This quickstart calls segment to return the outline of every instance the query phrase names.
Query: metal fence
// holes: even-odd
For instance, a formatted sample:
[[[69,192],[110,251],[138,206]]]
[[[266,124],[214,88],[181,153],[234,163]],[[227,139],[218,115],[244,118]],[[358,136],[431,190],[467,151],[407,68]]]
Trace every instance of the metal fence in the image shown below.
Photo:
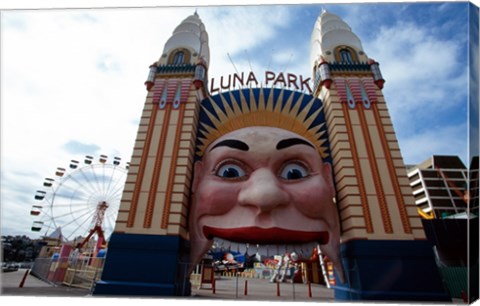
[[[279,298],[283,300],[305,300],[316,299],[329,300],[333,298],[333,290],[329,289],[328,281],[320,266],[300,266],[296,269],[280,269],[259,264],[247,269],[218,269],[210,264],[199,264],[188,280],[185,274],[184,288],[191,288],[191,296],[225,299],[255,299],[274,300]],[[101,277],[105,258],[88,257],[76,258],[46,258],[37,258],[30,273],[52,285],[77,287],[92,290]],[[176,263],[180,265],[189,263]]]
[[[322,297],[328,299],[334,297],[331,288],[335,288],[335,282],[331,265],[326,265],[325,271],[320,264],[302,264],[296,269],[280,269],[270,266],[266,266],[260,263],[246,269],[220,269],[211,264],[202,263],[198,265],[188,280],[185,274],[185,284],[180,284],[187,288],[191,288],[192,295],[216,298],[237,299],[242,299],[252,295],[266,299],[280,297],[289,300],[296,300],[300,298]],[[62,285],[87,289],[91,290],[97,281],[101,279],[105,258],[89,257],[71,258],[37,258],[31,270],[31,274],[54,285]],[[467,289],[467,269],[463,267],[443,267],[439,270],[451,297],[460,298]],[[347,275],[358,272],[354,266],[351,270],[345,271]],[[188,266],[188,263],[176,263],[180,265]],[[179,269],[186,272],[187,268]],[[347,276],[347,286],[349,286],[349,281]]]
[[[65,258],[61,257],[56,259],[46,258],[37,258],[31,270],[31,274],[45,281],[55,285],[65,285],[73,287],[78,287],[88,289],[92,288],[95,282],[99,280],[103,269],[104,258],[91,257],[75,258]]]

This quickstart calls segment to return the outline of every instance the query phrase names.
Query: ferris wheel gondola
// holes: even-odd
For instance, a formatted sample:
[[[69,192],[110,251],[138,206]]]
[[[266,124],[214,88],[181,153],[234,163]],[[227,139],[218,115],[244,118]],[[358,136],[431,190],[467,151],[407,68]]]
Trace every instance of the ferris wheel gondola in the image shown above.
[[[114,157],[111,164],[107,155],[101,155],[97,160],[88,154],[82,162],[72,159],[67,167],[58,167],[55,171],[55,178],[45,178],[42,189],[36,191],[34,198],[36,202],[31,208],[30,215],[38,219],[33,222],[31,230],[35,232],[43,232],[46,237],[60,227],[64,240],[72,241],[80,237],[90,237],[95,233],[102,238],[108,238],[113,231],[127,174],[129,163],[122,164],[120,157]]]

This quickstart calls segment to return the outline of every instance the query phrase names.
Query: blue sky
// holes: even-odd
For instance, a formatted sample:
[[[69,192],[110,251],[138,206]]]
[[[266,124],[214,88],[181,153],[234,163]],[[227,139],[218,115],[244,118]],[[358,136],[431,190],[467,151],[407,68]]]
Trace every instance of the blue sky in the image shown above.
[[[119,156],[126,160],[130,158],[146,93],[144,86],[149,66],[161,56],[164,44],[178,24],[197,9],[208,33],[211,55],[209,75],[214,78],[252,69],[259,76],[266,70],[310,76],[309,49],[311,30],[322,8],[343,18],[360,38],[366,54],[379,62],[386,83],[383,91],[388,105],[405,163],[412,164],[421,162],[434,154],[459,155],[468,165],[468,76],[467,72],[468,30],[467,24],[468,4],[450,2],[328,4],[220,7],[152,7],[134,8],[2,10],[1,18],[1,234],[25,234],[36,237],[30,230],[33,219],[29,214],[35,191],[40,188],[44,178],[52,175],[58,166],[67,166],[71,159],[82,159],[85,154]]]

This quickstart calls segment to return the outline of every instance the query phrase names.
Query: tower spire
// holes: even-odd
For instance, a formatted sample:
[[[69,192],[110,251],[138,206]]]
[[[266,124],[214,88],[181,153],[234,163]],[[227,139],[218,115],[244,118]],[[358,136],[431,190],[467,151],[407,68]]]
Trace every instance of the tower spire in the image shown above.
[[[415,299],[424,294],[439,300],[444,300],[443,288],[432,255],[419,251],[432,248],[425,243],[425,234],[408,180],[391,119],[381,90],[384,82],[377,62],[368,58],[364,51],[360,40],[347,23],[334,14],[322,11],[316,22],[312,33],[310,58],[315,80],[313,91],[323,102],[328,129],[337,194],[336,203],[339,208],[342,233],[342,260],[347,266],[358,265],[358,269],[354,272],[346,270],[349,288],[343,288],[334,294],[340,299],[357,299],[371,298],[371,293],[384,290],[373,286],[365,291],[364,287],[358,286],[366,276],[373,283],[381,283],[386,276],[382,269],[363,269],[364,264],[359,262],[370,256],[378,256],[387,267],[407,260],[409,265],[403,265],[402,270],[395,279],[396,285],[385,292],[381,299],[393,299],[410,296]],[[429,292],[422,292],[422,286],[408,287],[411,281],[409,275],[416,275],[422,282],[432,284]],[[413,254],[422,254],[413,261],[401,257],[410,255],[401,255],[406,248]],[[426,280],[431,276],[434,281]]]
[[[345,49],[349,49],[352,56],[354,57],[350,59],[359,62],[367,62],[368,58],[364,51],[360,40],[347,23],[338,16],[332,13],[327,12],[323,7],[322,12],[318,17],[313,30],[311,38],[310,60],[312,66],[317,65],[321,62],[321,58],[325,59],[328,62],[341,62],[349,59],[347,53],[340,52],[342,48]],[[342,53],[345,56],[342,58]]]
[[[185,286],[186,264],[188,260],[188,226],[186,217],[189,209],[190,177],[195,151],[195,142],[190,140],[196,133],[200,103],[207,94],[207,79],[209,56],[208,34],[196,11],[178,25],[165,44],[161,58],[151,66],[149,75],[146,83],[148,91],[140,122],[126,185],[123,194],[114,232],[110,241],[108,250],[110,258],[125,258],[119,261],[110,261],[104,268],[101,281],[96,285],[94,294],[112,294],[133,295],[139,292],[146,295],[187,296],[191,295],[190,286]],[[137,269],[148,273],[136,274],[133,281],[119,281],[118,272],[135,275]],[[128,261],[130,249],[135,249],[135,254],[142,258],[141,262]],[[163,272],[159,274],[152,273],[151,262],[155,262],[155,270]],[[128,279],[122,275],[120,279]]]

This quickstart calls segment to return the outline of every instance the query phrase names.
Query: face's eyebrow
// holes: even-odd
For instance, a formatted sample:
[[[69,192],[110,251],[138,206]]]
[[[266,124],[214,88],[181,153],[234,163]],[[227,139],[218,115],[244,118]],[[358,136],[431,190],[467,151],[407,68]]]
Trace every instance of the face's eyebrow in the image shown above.
[[[306,145],[311,147],[315,149],[315,147],[310,143],[302,139],[298,138],[288,138],[290,139],[286,139],[279,141],[276,147],[277,151],[278,150],[284,149],[295,145]]]
[[[243,151],[247,151],[249,150],[249,146],[245,143],[241,141],[233,139],[226,139],[228,140],[224,140],[218,143],[209,150],[210,151],[212,151],[214,149],[222,146],[226,146],[231,148],[236,149]]]

